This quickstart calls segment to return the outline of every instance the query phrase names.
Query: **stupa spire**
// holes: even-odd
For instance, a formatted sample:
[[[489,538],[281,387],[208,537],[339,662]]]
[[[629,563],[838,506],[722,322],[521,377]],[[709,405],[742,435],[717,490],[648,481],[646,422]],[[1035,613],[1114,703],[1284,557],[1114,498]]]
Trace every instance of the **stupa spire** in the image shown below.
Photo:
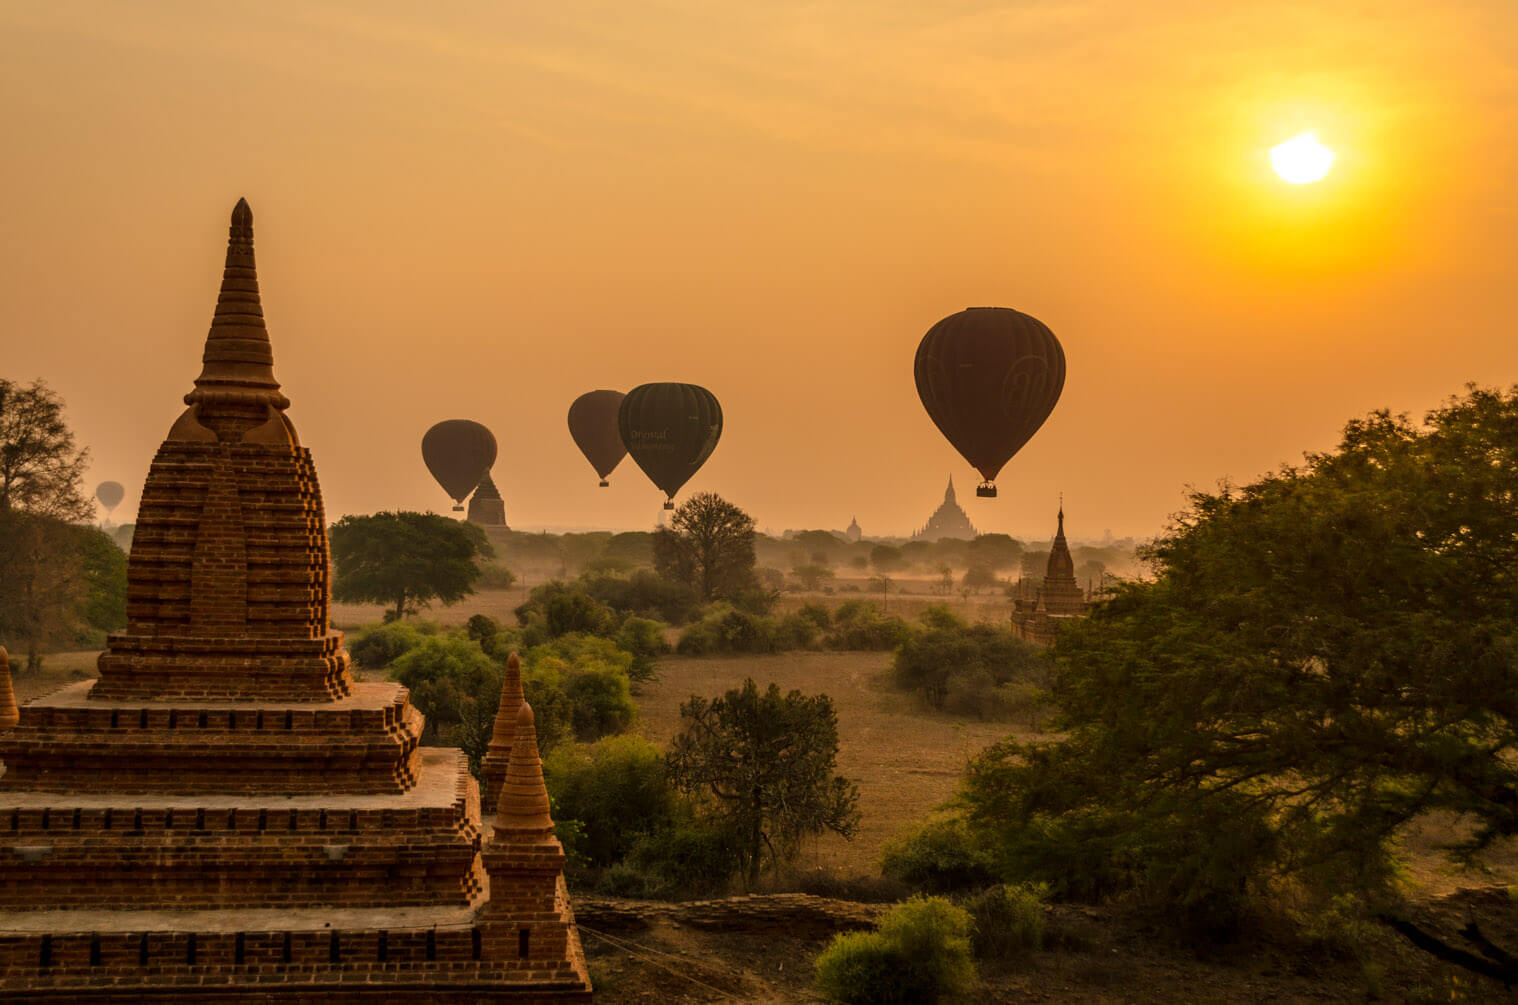
[[[9,669],[7,649],[0,645],[0,732],[11,729],[17,725],[19,720],[19,712],[14,693]]]
[[[494,824],[495,839],[501,841],[518,841],[532,843],[552,837],[554,825],[550,815],[549,800],[542,772],[531,705],[524,701],[517,712],[516,727],[506,779],[501,791]]]
[[[524,693],[520,676],[520,659],[516,653],[511,653],[507,660],[498,710],[493,723],[493,732],[484,757],[481,771],[483,782],[481,792],[482,812],[494,812],[509,769],[517,725],[517,716],[524,701]]]
[[[957,504],[957,500],[955,491],[952,480],[952,473],[949,478],[945,496],[945,504]]]
[[[232,210],[223,279],[203,355],[203,371],[195,381],[195,389],[184,398],[189,405],[228,401],[243,404],[269,404],[281,410],[289,406],[272,371],[272,348],[264,320],[258,286],[253,241],[253,215],[246,199],[240,199]]]

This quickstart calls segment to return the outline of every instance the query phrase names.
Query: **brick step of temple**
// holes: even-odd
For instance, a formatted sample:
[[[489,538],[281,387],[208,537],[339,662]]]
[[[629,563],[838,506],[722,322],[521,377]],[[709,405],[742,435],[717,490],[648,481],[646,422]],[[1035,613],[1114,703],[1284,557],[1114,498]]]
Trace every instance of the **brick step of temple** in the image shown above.
[[[416,785],[416,754],[424,721],[403,686],[389,682],[359,683],[345,698],[319,703],[100,700],[91,693],[89,681],[80,681],[23,705],[18,726],[0,737],[0,759],[5,765],[0,791],[24,789],[77,792],[206,792],[291,794],[304,792],[401,793]]]
[[[94,905],[204,907],[232,904],[288,906],[448,903],[472,903],[482,891],[477,789],[461,751],[429,747],[421,752],[422,783],[399,795],[188,796],[0,792],[0,912]]]
[[[590,997],[572,961],[582,954],[572,930],[559,946],[525,945],[523,926],[476,919],[473,906],[305,910],[106,911],[52,911],[0,916],[0,989],[26,999],[87,996],[92,1000],[151,1000],[170,995],[206,1000],[261,1000],[264,995],[320,997],[322,1001],[379,1000],[394,1002],[489,1001],[508,991],[512,1002],[590,1002]]]
[[[98,660],[99,679],[91,693],[96,700],[228,700],[325,702],[346,697],[354,688],[349,657],[341,646],[342,634],[333,630],[314,638],[292,637],[288,627],[274,621],[264,625],[251,611],[249,623],[240,626],[238,635],[135,634],[130,630],[111,635],[108,650]]]

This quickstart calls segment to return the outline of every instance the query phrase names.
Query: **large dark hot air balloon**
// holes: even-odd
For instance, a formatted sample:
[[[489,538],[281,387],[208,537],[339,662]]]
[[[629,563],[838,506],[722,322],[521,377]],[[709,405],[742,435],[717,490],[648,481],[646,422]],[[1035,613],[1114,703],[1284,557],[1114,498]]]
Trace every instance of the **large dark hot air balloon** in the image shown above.
[[[995,477],[1008,460],[1032,437],[1051,413],[1061,393],[1067,368],[1062,347],[1049,328],[1032,316],[1007,308],[970,308],[942,319],[927,332],[917,350],[914,368],[917,390],[929,415],[948,440],[985,478],[976,495],[989,498],[996,496]]]
[[[601,488],[608,486],[606,479],[627,452],[618,429],[619,409],[625,395],[616,390],[596,390],[581,395],[571,404],[568,414],[568,426],[573,439],[599,476]]]
[[[433,476],[455,502],[454,511],[463,511],[462,502],[476,487],[495,462],[497,454],[497,445],[494,437],[485,426],[470,420],[455,419],[441,422],[430,428],[422,438],[422,455],[427,467]]]
[[[96,491],[96,498],[104,508],[108,517],[111,512],[121,503],[124,497],[124,488],[120,483],[113,481],[105,481],[98,485]]]
[[[627,393],[619,408],[618,427],[621,439],[635,462],[666,495],[665,509],[674,509],[672,498],[713,452],[721,435],[723,421],[721,408],[715,396],[705,388],[692,384],[667,382],[640,385]]]

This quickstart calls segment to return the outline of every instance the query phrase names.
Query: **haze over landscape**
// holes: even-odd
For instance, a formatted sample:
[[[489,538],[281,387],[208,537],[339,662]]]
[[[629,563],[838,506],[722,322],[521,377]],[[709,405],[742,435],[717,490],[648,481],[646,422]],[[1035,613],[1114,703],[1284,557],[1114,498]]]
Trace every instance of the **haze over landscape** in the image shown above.
[[[939,502],[949,472],[964,491],[976,477],[922,413],[911,379],[912,352],[929,325],[967,305],[1008,305],[1038,316],[1061,338],[1070,366],[1064,396],[1045,427],[1002,473],[997,501],[960,494],[979,529],[1046,539],[1061,490],[1075,536],[1152,535],[1181,504],[1184,485],[1248,478],[1335,442],[1345,420],[1379,406],[1420,414],[1471,382],[1502,386],[1518,378],[1511,265],[1516,251],[1517,8],[1508,3],[1150,4],[697,4],[532,6],[246,5],[56,3],[0,7],[1,183],[11,195],[0,240],[0,325],[11,379],[44,378],[68,403],[68,420],[93,457],[89,479],[122,481],[126,522],[206,332],[228,205],[245,194],[258,212],[261,279],[278,373],[320,467],[328,515],[448,506],[422,465],[416,442],[433,421],[468,416],[493,428],[502,449],[494,472],[513,527],[649,527],[661,497],[627,461],[601,491],[563,426],[567,405],[581,391],[667,379],[705,384],[723,402],[722,445],[684,492],[714,490],[746,507],[762,528],[863,526],[868,535],[910,533]],[[1339,156],[1321,184],[1289,186],[1271,174],[1267,148],[1309,128]]]

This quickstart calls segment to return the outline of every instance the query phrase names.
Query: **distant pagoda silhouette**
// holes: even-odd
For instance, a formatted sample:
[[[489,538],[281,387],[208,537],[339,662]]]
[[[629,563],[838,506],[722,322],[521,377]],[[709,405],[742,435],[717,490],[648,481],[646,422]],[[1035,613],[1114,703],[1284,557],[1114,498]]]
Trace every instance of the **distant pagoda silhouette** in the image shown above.
[[[1046,645],[1053,641],[1061,623],[1087,615],[1090,608],[1089,599],[1076,580],[1073,559],[1064,536],[1062,503],[1058,513],[1057,531],[1051,548],[1045,575],[1040,586],[1030,596],[1025,593],[1014,600],[1012,619],[1014,633],[1031,642]]]
[[[517,706],[498,825],[487,838],[480,816],[479,791],[460,750],[418,746],[425,721],[399,683],[354,681],[340,633],[329,629],[329,554],[321,496],[311,455],[300,445],[274,374],[255,272],[251,210],[240,200],[232,214],[225,272],[199,375],[147,475],[128,567],[127,628],[111,635],[95,681],[79,681],[20,707],[18,723],[0,735],[0,819],[7,835],[0,857],[0,998],[261,1001],[273,996],[296,1000],[409,1002],[589,1002],[587,971],[562,875],[563,855],[549,819],[530,707]]]
[[[950,476],[944,500],[931,516],[925,526],[912,535],[912,540],[936,541],[947,538],[972,539],[979,534],[965,512],[958,504],[951,476]]]
[[[467,513],[467,520],[478,525],[506,528],[507,524],[505,516],[504,502],[489,472],[487,472],[470,498]]]

